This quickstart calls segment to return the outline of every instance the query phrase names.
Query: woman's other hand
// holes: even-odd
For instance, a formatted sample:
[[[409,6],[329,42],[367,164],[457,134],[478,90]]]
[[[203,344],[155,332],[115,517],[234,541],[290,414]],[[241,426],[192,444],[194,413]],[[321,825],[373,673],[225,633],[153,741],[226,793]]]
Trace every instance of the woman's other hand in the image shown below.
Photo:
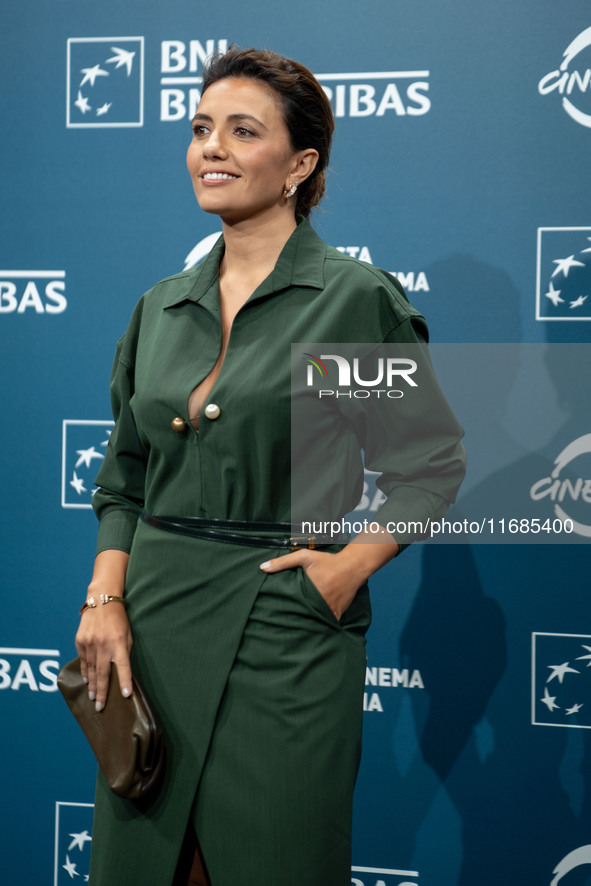
[[[108,550],[100,553],[96,558],[93,578],[88,590],[87,599],[93,596],[99,605],[86,609],[82,614],[75,641],[81,664],[81,675],[88,684],[89,698],[96,702],[96,710],[101,711],[106,703],[112,662],[116,664],[122,693],[126,698],[132,694],[132,679],[129,655],[133,642],[124,604],[115,600],[102,605],[99,595],[122,596],[129,556],[122,551]]]

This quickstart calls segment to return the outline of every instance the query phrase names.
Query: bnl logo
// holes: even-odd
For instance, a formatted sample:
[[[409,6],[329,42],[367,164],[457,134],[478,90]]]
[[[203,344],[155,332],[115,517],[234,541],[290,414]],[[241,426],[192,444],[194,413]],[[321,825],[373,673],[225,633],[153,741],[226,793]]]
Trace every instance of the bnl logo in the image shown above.
[[[63,508],[92,508],[92,496],[96,490],[94,480],[104,457],[108,441],[114,422],[107,420],[81,420],[69,419],[62,422],[62,478],[61,503]]]
[[[532,636],[532,725],[590,729],[591,725],[591,635],[535,632]]]
[[[351,886],[419,886],[419,873],[414,871],[391,869],[385,869],[366,867],[352,867],[352,871]]]
[[[591,321],[591,227],[549,227],[538,229],[537,262],[536,319],[542,321]]]
[[[144,37],[102,37],[98,38],[70,38],[67,42],[67,128],[122,128],[143,126],[144,86]]]
[[[90,851],[92,840],[93,804],[57,801],[56,805],[55,822],[54,886],[65,886],[75,880],[79,883],[89,883]]]

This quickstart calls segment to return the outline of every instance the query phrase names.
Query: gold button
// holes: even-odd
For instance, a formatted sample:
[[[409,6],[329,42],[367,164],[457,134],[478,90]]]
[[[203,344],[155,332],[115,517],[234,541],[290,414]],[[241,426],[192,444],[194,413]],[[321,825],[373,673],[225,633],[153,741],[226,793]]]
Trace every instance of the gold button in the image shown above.
[[[185,430],[186,426],[185,420],[181,417],[177,416],[171,422],[171,428],[175,433],[179,433]]]
[[[220,414],[220,410],[219,406],[213,403],[209,403],[205,408],[204,413],[207,418],[211,420],[214,420],[218,418]]]

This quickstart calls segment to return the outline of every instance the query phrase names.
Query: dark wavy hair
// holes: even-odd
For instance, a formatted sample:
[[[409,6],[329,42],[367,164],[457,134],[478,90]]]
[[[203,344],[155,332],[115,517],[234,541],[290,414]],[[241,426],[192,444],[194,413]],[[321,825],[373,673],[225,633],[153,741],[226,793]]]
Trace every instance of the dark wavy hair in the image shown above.
[[[311,72],[302,64],[267,50],[240,49],[233,44],[227,52],[214,54],[204,70],[202,92],[218,81],[229,78],[248,78],[262,81],[280,97],[284,121],[289,132],[293,150],[297,151],[312,148],[318,151],[319,156],[315,169],[308,178],[298,186],[296,202],[296,214],[308,217],[311,211],[320,201],[325,191],[325,172],[328,166],[334,123],[333,113],[327,96]]]

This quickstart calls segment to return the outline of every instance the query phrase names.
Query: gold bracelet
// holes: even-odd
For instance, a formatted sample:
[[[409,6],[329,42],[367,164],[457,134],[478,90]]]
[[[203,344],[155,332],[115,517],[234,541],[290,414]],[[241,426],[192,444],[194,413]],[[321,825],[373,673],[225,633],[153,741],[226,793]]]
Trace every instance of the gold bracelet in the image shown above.
[[[125,605],[124,598],[120,596],[100,594],[99,598],[102,605],[112,602],[119,602]],[[98,603],[95,597],[89,597],[80,609],[80,616],[88,609],[97,607]]]

